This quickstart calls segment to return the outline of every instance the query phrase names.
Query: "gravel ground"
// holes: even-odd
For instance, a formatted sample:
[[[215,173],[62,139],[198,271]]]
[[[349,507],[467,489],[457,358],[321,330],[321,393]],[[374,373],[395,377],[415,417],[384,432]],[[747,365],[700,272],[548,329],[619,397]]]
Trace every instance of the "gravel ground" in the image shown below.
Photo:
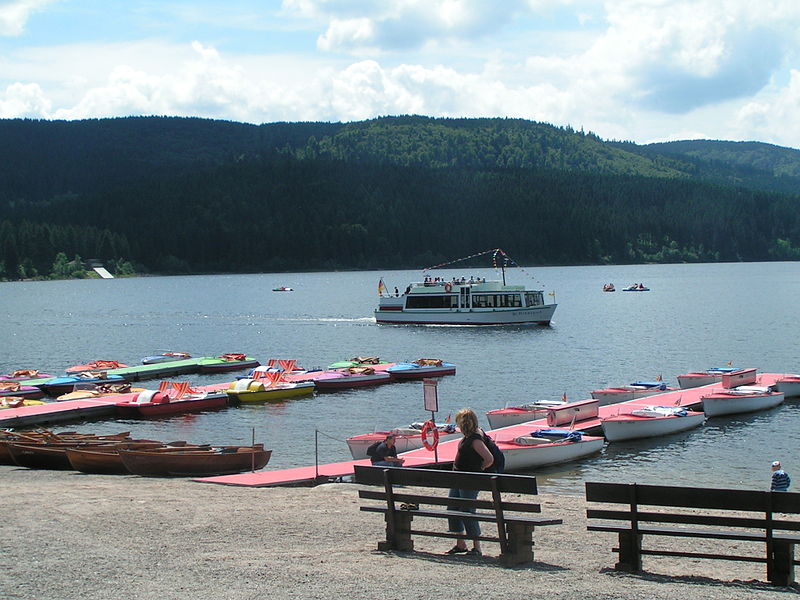
[[[241,488],[198,483],[180,479],[152,479],[129,476],[97,476],[66,472],[36,471],[0,465],[0,498],[4,511],[0,550],[4,561],[0,574],[0,598],[17,600],[208,599],[388,598],[393,599],[461,598],[658,599],[749,599],[799,594],[800,587],[776,588],[765,583],[764,565],[729,562],[645,557],[646,573],[630,575],[613,572],[615,536],[586,532],[585,504],[581,497],[542,494],[543,515],[561,517],[565,524],[536,530],[536,563],[523,568],[505,569],[497,564],[498,545],[484,543],[484,558],[451,557],[442,553],[451,545],[449,539],[415,538],[415,553],[382,553],[374,548],[383,535],[382,516],[358,511],[357,485],[338,483],[309,488]]]

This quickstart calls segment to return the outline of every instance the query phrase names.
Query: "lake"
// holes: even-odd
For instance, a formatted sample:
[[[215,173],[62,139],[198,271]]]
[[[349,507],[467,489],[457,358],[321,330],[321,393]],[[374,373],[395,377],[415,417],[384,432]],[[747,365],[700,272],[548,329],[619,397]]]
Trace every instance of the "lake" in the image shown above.
[[[585,400],[593,389],[661,377],[675,387],[677,374],[729,364],[772,372],[799,373],[797,303],[800,298],[800,262],[524,268],[507,271],[508,281],[555,292],[558,305],[551,327],[502,327],[480,328],[375,325],[373,318],[379,277],[392,290],[422,279],[421,271],[259,274],[0,283],[0,373],[27,367],[60,374],[67,366],[104,358],[137,365],[143,356],[176,350],[203,357],[242,351],[264,362],[270,358],[294,358],[304,368],[317,368],[358,355],[375,355],[394,362],[436,357],[457,364],[458,375],[441,379],[439,421],[463,407],[473,407],[487,428],[486,410],[541,399]],[[68,428],[105,433],[130,429],[135,436],[216,444],[249,443],[254,427],[256,439],[274,450],[270,469],[314,464],[316,429],[321,463],[350,459],[345,437],[425,420],[421,382],[391,384],[369,389],[322,394],[278,404],[258,405],[150,421],[102,421],[77,424]],[[800,463],[794,460],[800,440],[797,401],[792,400],[769,412],[710,420],[701,429],[665,438],[608,445],[601,454],[581,462],[550,467],[537,473],[544,490],[580,491],[584,479],[766,488],[772,460],[782,460],[788,472],[800,478]],[[498,278],[492,269],[437,270],[433,275]],[[194,385],[230,381],[239,373],[187,377]],[[623,293],[621,288],[642,281],[651,292]],[[619,291],[603,294],[602,284],[613,281]],[[294,292],[274,293],[272,288],[286,285]]]

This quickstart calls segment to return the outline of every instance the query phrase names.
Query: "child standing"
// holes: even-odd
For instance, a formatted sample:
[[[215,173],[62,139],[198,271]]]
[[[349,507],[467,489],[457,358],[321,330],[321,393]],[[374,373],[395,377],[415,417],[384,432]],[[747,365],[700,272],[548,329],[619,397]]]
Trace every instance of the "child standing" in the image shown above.
[[[789,476],[782,468],[780,461],[774,461],[772,464],[771,491],[788,491],[791,481]]]

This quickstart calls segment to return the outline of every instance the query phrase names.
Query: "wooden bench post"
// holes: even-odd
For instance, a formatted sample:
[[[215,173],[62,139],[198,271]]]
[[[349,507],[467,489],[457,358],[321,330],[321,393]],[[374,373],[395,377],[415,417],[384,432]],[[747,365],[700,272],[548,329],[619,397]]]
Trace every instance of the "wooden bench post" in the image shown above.
[[[533,562],[534,558],[533,547],[533,538],[534,526],[522,523],[509,523],[507,526],[508,537],[507,546],[507,550],[501,554],[500,560],[502,565],[508,567]]]
[[[770,492],[767,496],[766,525],[767,578],[773,585],[786,586],[794,582],[794,543],[783,540],[776,540],[774,536],[773,517],[772,494],[781,492]]]
[[[378,550],[384,551],[389,550],[408,551],[412,551],[414,547],[413,541],[411,538],[411,524],[413,517],[408,511],[401,511],[396,509],[392,482],[390,476],[391,471],[388,469],[383,469],[383,477],[388,509],[385,515],[386,529],[386,542],[378,542]]]
[[[615,566],[616,570],[631,572],[637,572],[642,570],[642,536],[639,532],[638,509],[638,504],[636,490],[636,483],[629,486],[630,494],[631,531],[623,532],[619,532],[618,536],[619,548],[619,560]]]

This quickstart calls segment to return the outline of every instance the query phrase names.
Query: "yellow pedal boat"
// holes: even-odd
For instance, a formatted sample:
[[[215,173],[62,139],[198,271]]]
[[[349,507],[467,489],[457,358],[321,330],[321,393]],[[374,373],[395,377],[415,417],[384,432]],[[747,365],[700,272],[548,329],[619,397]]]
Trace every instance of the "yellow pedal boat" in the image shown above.
[[[244,403],[254,403],[280,401],[288,398],[306,395],[313,393],[315,386],[314,382],[280,383],[273,385],[265,385],[262,381],[250,379],[242,379],[232,383],[226,392],[233,402]]]

